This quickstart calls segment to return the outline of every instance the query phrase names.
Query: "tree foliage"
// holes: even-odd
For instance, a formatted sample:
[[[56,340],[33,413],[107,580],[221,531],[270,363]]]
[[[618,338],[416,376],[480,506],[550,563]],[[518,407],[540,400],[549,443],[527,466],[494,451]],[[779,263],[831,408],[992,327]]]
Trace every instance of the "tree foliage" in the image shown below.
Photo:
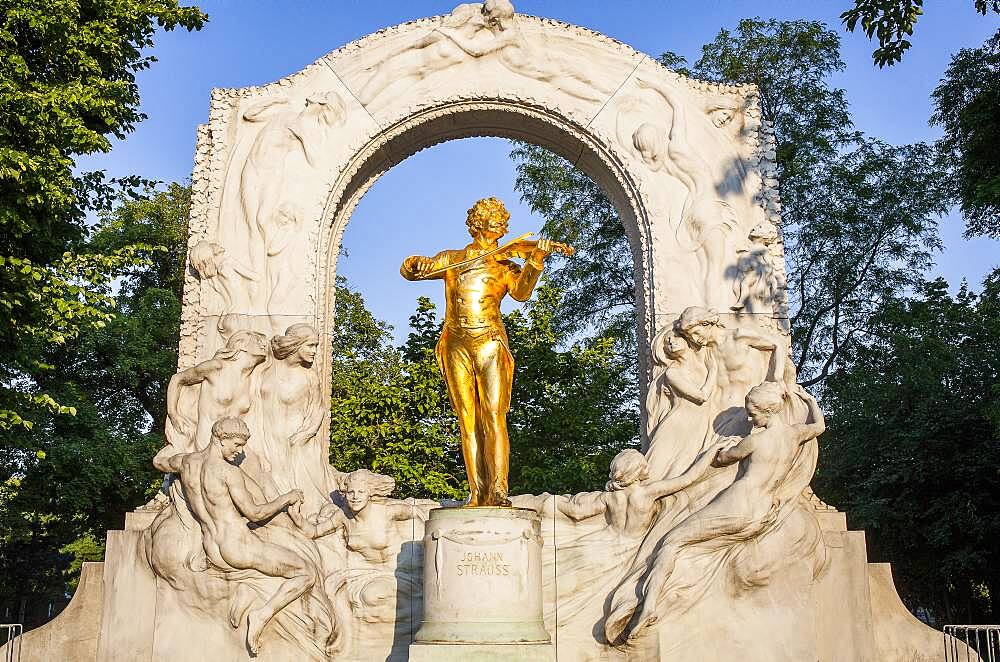
[[[109,208],[118,188],[133,189],[142,183],[138,176],[110,182],[102,172],[74,173],[75,156],[110,151],[110,137],[124,138],[142,118],[135,73],[150,66],[154,59],[146,53],[157,29],[199,29],[207,17],[197,9],[178,6],[176,0],[31,3],[17,0],[0,1],[0,148],[0,341],[8,348],[0,362],[0,428],[30,427],[31,421],[22,414],[30,409],[72,414],[71,407],[34,388],[30,378],[46,345],[66,343],[84,328],[99,328],[109,322],[112,300],[103,292],[118,273],[134,264],[142,247],[124,246],[105,254],[83,248],[87,240],[86,213]]]
[[[621,340],[616,329],[610,329],[582,338],[562,324],[565,305],[559,288],[544,280],[531,304],[504,317],[517,367],[508,422],[511,442],[511,493],[576,492],[598,489],[606,480],[611,458],[623,448],[638,443],[639,415],[635,393],[634,355],[623,355],[619,350]]]
[[[574,330],[607,334],[621,340],[621,353],[635,355],[635,275],[631,250],[617,211],[605,194],[587,175],[564,159],[541,147],[519,141],[510,154],[517,164],[516,188],[535,213],[544,218],[543,235],[574,246],[577,250],[571,260],[553,256],[547,277],[549,283],[563,294],[559,317],[553,321],[562,335]]]
[[[731,83],[753,83],[760,89],[762,117],[774,125],[783,211],[783,233],[790,284],[791,323],[797,367],[806,385],[821,383],[835,366],[841,352],[867,330],[870,321],[887,303],[919,282],[939,243],[936,220],[946,209],[947,197],[933,151],[923,144],[892,146],[854,131],[843,90],[831,87],[829,78],[844,67],[839,54],[840,37],[817,22],[743,19],[734,33],[723,30],[705,49],[694,70],[698,76]]]
[[[869,40],[877,38],[880,46],[873,52],[873,60],[880,68],[900,62],[904,53],[913,44],[906,38],[912,36],[917,21],[923,14],[923,0],[855,0],[854,7],[842,13],[840,17],[849,32],[854,32],[859,23]],[[1000,0],[974,0],[974,7],[977,12],[985,16],[990,13],[1000,13]]]
[[[731,84],[754,84],[759,90],[762,118],[773,126],[776,139],[785,249],[792,286],[790,297],[795,355],[800,374],[808,385],[821,382],[835,366],[839,353],[866,331],[868,320],[892,297],[917,284],[939,243],[935,218],[946,209],[945,183],[936,171],[935,152],[922,144],[897,147],[869,138],[854,129],[843,90],[831,86],[830,78],[845,67],[839,53],[840,37],[819,22],[753,19],[742,19],[733,30],[724,29],[702,49],[702,55],[689,71],[692,75]],[[562,264],[553,279],[567,294],[565,320],[578,327],[623,328],[634,324],[633,268],[623,228],[613,207],[597,186],[569,163],[540,148],[518,145],[512,153],[518,168],[517,187],[526,203],[545,218],[544,231],[557,239],[579,243],[585,250]],[[661,62],[681,68],[687,62],[675,53],[664,53]]]
[[[979,48],[961,50],[954,55],[944,77],[932,95],[935,107],[931,122],[944,128],[944,136],[938,143],[954,175],[954,187],[966,224],[966,238],[981,235],[1000,238],[1000,30],[995,35]]]
[[[0,583],[0,605],[8,605],[25,623],[37,623],[46,616],[48,603],[59,603],[81,559],[90,560],[99,553],[105,530],[120,528],[124,513],[147,499],[158,478],[149,460],[162,445],[166,385],[176,366],[190,189],[175,185],[137,199],[128,199],[103,217],[81,250],[112,251],[124,246],[146,245],[142,261],[134,262],[116,283],[116,292],[107,284],[97,292],[115,302],[117,312],[102,328],[86,327],[62,344],[44,345],[29,377],[36,388],[73,408],[76,416],[61,416],[40,408],[27,411],[35,422],[30,430],[0,430],[0,565],[4,570],[4,581]]]
[[[1000,269],[990,274],[979,295],[964,287],[953,297],[942,279],[925,283],[914,296],[895,300],[878,314],[864,344],[855,344],[844,356],[844,365],[827,380],[824,399],[830,425],[821,443],[821,459],[815,486],[818,494],[846,511],[853,527],[865,528],[873,561],[892,561],[898,584],[909,604],[929,610],[944,622],[996,622],[1000,585],[1000,453]]]
[[[395,477],[400,495],[463,499],[467,492],[458,428],[433,351],[442,329],[434,304],[422,296],[410,321],[411,332],[402,347],[394,348],[390,329],[365,309],[363,298],[341,281],[338,289],[334,349],[331,463],[343,472],[364,466]],[[612,455],[637,439],[638,415],[631,391],[631,363],[615,352],[615,337],[608,335],[576,340],[558,324],[562,298],[553,284],[540,285],[536,300],[524,308],[503,316],[517,367],[508,422],[511,447],[511,493],[592,489],[603,483]]]
[[[391,327],[375,318],[366,308],[361,294],[352,290],[341,277],[337,286],[332,368],[331,463],[342,472],[363,468],[392,476],[397,481],[397,493],[408,496],[439,498],[459,498],[464,496],[457,427],[434,357],[431,338],[437,330],[432,303],[423,297],[410,321],[414,330],[403,349],[393,346]]]

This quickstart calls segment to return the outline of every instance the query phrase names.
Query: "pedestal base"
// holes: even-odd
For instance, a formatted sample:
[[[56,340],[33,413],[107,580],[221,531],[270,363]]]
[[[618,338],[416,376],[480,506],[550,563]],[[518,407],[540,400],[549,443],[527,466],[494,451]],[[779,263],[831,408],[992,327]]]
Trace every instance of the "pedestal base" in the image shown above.
[[[456,659],[473,660],[470,645],[495,646],[508,657],[489,657],[484,659],[550,659],[531,657],[509,657],[526,644],[531,651],[539,645],[550,645],[551,637],[544,627],[542,601],[540,519],[536,512],[528,509],[480,507],[476,508],[439,508],[431,511],[425,527],[424,549],[423,622],[415,637],[416,643],[429,645],[454,644],[460,651],[457,657],[440,657],[446,660]]]
[[[469,662],[473,660],[477,662],[556,662],[555,650],[552,644],[453,644],[414,643],[409,646],[409,662]]]

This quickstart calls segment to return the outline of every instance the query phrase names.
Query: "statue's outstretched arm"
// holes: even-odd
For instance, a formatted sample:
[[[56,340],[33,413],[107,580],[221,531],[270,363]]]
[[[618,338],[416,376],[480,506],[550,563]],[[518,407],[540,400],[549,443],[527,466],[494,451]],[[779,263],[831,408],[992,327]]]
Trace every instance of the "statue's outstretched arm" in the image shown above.
[[[604,492],[588,492],[574,495],[567,500],[556,498],[557,509],[567,517],[575,521],[580,521],[603,513],[608,509]]]
[[[787,355],[787,348],[783,338],[775,334],[753,329],[738,328],[734,334],[737,339],[747,341],[750,346],[759,350],[772,352],[767,381],[782,381]]]
[[[431,279],[440,279],[444,277],[444,272],[428,275],[429,273],[443,269],[449,265],[451,252],[446,250],[440,252],[433,257],[428,257],[416,255],[410,256],[405,259],[401,265],[400,269],[400,273],[406,280],[413,281]]]
[[[248,490],[241,470],[237,469],[226,476],[226,483],[232,502],[242,515],[252,522],[259,522],[269,519],[288,507],[303,501],[304,495],[300,490],[293,490],[263,504],[257,504]]]
[[[682,474],[676,477],[663,479],[652,483],[646,487],[647,493],[652,499],[659,499],[685,489],[700,480],[712,464],[724,444],[720,443],[715,445],[703,452],[695,462]]]
[[[798,441],[800,444],[805,443],[821,435],[826,430],[825,418],[815,398],[806,392],[805,397],[809,410],[809,416],[812,422],[803,424],[795,425],[798,436]]]
[[[173,375],[168,383],[166,402],[168,418],[176,430],[184,436],[189,436],[188,423],[192,418],[184,416],[180,410],[180,398],[183,387],[192,386],[202,383],[211,374],[218,369],[218,361],[210,359]]]
[[[728,466],[736,463],[750,456],[754,450],[753,445],[752,437],[748,435],[745,437],[735,446],[726,450],[721,451],[716,455],[714,463],[719,466]]]

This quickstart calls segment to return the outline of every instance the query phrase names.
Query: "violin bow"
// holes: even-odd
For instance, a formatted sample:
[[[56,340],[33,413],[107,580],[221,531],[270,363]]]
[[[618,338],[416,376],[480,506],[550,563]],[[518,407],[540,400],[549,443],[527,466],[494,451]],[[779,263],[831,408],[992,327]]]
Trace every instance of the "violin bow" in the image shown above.
[[[460,262],[433,270],[423,275],[424,278],[440,274],[454,269],[472,264],[492,255],[494,255],[510,248],[517,243],[534,235],[534,232],[528,232],[494,249],[475,257],[464,260]]]

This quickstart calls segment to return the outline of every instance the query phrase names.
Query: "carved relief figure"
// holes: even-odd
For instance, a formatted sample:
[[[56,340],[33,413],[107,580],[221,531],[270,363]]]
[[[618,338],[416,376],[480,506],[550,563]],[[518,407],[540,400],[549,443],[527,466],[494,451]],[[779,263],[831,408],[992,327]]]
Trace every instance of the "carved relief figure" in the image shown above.
[[[746,409],[754,429],[731,448],[719,451],[715,461],[721,466],[739,463],[737,479],[705,506],[674,527],[657,547],[648,562],[632,572],[643,576],[637,598],[628,577],[612,596],[605,626],[608,641],[617,642],[637,637],[644,629],[658,620],[669,606],[662,603],[671,595],[668,586],[680,554],[689,548],[692,554],[711,554],[714,549],[729,547],[760,535],[777,521],[776,496],[794,465],[801,445],[813,440],[825,430],[825,422],[816,401],[810,397],[809,404],[812,423],[788,425],[781,415],[787,395],[781,383],[767,382],[751,389],[746,398]],[[704,576],[697,581],[707,583],[710,577]],[[680,583],[690,586],[689,576]]]
[[[677,331],[687,339],[690,346],[696,351],[712,354],[718,363],[718,387],[713,398],[713,407],[717,416],[713,423],[716,432],[722,435],[743,434],[746,430],[745,412],[742,407],[744,395],[751,385],[761,381],[761,355],[757,352],[766,352],[764,381],[783,381],[787,350],[785,340],[780,336],[750,327],[727,329],[714,309],[693,306],[684,310],[675,324]]]
[[[752,228],[748,238],[752,244],[747,248],[739,249],[736,267],[736,278],[733,284],[733,290],[736,300],[731,309],[751,314],[772,314],[775,302],[784,286],[783,279],[775,268],[770,252],[770,246],[778,240],[778,230],[772,223],[766,221]]]
[[[213,421],[232,416],[238,417],[247,413],[252,405],[251,372],[266,359],[266,340],[263,334],[242,329],[232,334],[224,348],[217,351],[212,358],[174,375],[167,386],[167,420],[166,433],[168,444],[158,455],[166,455],[203,449],[208,445]]]
[[[700,479],[715,458],[715,452],[729,443],[720,441],[716,446],[701,455],[686,472],[676,477],[658,480],[650,480],[650,471],[646,458],[638,450],[630,449],[623,450],[613,459],[609,474],[609,480],[604,491],[577,494],[567,499],[556,498],[555,505],[559,512],[576,522],[603,514],[607,522],[606,530],[616,535],[633,539],[640,538],[646,534],[659,508],[658,502],[665,497],[679,493]]]
[[[718,362],[713,352],[696,352],[685,337],[671,324],[658,333],[653,342],[653,378],[647,394],[647,435],[649,443],[646,455],[653,477],[666,476],[669,468],[685,469],[702,447],[707,435],[711,435],[711,422],[715,412],[711,406],[706,406],[718,385]],[[686,452],[679,452],[679,447],[687,447]]]
[[[301,266],[306,249],[301,240],[303,212],[294,194],[299,182],[288,178],[288,172],[299,172],[321,169],[332,128],[343,123],[346,110],[340,96],[333,91],[307,98],[303,107],[298,108],[285,98],[269,99],[243,112],[243,120],[250,123],[263,123],[247,153],[239,178],[239,193],[242,227],[231,234],[222,231],[219,236],[245,236],[247,263],[263,271],[258,287],[254,288],[250,297],[256,304],[255,309],[246,312],[280,314],[289,294],[301,279]],[[295,158],[303,161],[301,166],[294,166]]]
[[[683,490],[703,478],[722,443],[717,445],[704,454],[682,475],[663,480],[650,480],[649,466],[643,454],[635,449],[627,449],[616,455],[611,464],[608,481],[604,491],[583,493],[570,496],[517,496],[516,505],[538,510],[544,519],[551,518],[551,508],[574,523],[567,527],[560,519],[556,521],[557,536],[568,535],[561,530],[569,527],[572,536],[580,522],[600,518],[604,524],[596,529],[586,523],[582,528],[585,533],[557,543],[554,562],[559,574],[544,573],[546,590],[556,593],[559,628],[589,627],[603,616],[603,602],[630,566],[635,553],[654,520],[663,509],[679,510],[688,503]],[[667,506],[665,499],[674,502]]]
[[[438,507],[437,502],[411,499],[404,501],[388,498],[395,488],[395,482],[391,477],[374,473],[365,469],[360,469],[347,474],[342,480],[342,492],[347,511],[331,503],[326,504],[317,515],[307,520],[297,511],[292,513],[298,525],[311,537],[316,538],[329,535],[339,530],[343,531],[347,548],[372,564],[385,565],[400,551],[392,545],[391,536],[395,522],[406,521],[414,519],[425,520],[430,507]]]
[[[479,200],[468,212],[466,225],[474,240],[463,249],[442,251],[433,257],[411,256],[404,260],[399,273],[408,280],[444,279],[446,304],[444,328],[435,351],[460,428],[464,457],[470,488],[469,506],[510,506],[508,495],[509,442],[506,421],[512,386],[514,363],[500,313],[500,303],[508,293],[517,301],[527,301],[544,267],[544,261],[553,251],[572,252],[569,247],[544,239],[533,242],[514,241],[510,246],[498,247],[497,241],[507,233],[509,213],[497,198]],[[511,261],[509,257],[526,259],[523,267]]]
[[[224,247],[217,243],[201,240],[189,251],[189,261],[201,281],[208,284],[222,300],[223,307],[220,313],[220,322],[226,316],[232,314],[245,314],[253,308],[250,293],[251,285],[259,282],[260,276],[258,272],[230,257]]]
[[[401,79],[416,83],[433,74],[465,61],[469,57],[477,59],[495,54],[502,65],[513,73],[550,84],[567,94],[584,100],[595,101],[603,99],[606,91],[597,88],[594,81],[580,76],[569,66],[556,60],[543,45],[537,45],[526,39],[517,26],[514,7],[509,0],[486,0],[481,4],[463,4],[458,6],[431,32],[392,54],[377,68],[358,96],[366,106],[390,85]]]
[[[684,100],[678,91],[668,86],[637,76],[636,81],[640,87],[655,90],[673,110],[666,141],[662,128],[650,123],[642,123],[632,135],[633,146],[648,166],[655,171],[662,169],[679,180],[689,191],[682,210],[681,224],[677,228],[677,238],[697,255],[700,264],[704,299],[708,305],[717,307],[725,303],[721,285],[724,281],[723,265],[725,260],[728,235],[738,226],[738,220],[732,206],[717,198],[715,183],[710,167],[688,137],[688,115]]]
[[[254,654],[258,651],[262,633],[278,612],[310,591],[318,582],[318,571],[306,559],[287,548],[267,542],[247,526],[248,522],[262,523],[303,500],[302,491],[293,490],[269,501],[258,501],[252,481],[239,466],[239,458],[251,432],[240,418],[228,417],[217,420],[211,428],[211,442],[202,450],[157,459],[156,466],[162,471],[178,474],[188,506],[200,526],[204,552],[212,566],[224,572],[253,571],[282,580],[277,590],[262,604],[236,604],[230,616],[235,628],[245,620],[247,627],[247,646]],[[327,634],[333,638],[331,627]]]
[[[306,512],[315,513],[329,498],[328,457],[327,444],[317,436],[327,412],[319,378],[313,366],[319,344],[318,332],[309,324],[296,324],[289,327],[283,335],[274,336],[270,342],[272,358],[261,373],[260,390],[260,409],[264,439],[258,450],[268,465],[271,477],[279,489],[297,487],[305,492]]]

